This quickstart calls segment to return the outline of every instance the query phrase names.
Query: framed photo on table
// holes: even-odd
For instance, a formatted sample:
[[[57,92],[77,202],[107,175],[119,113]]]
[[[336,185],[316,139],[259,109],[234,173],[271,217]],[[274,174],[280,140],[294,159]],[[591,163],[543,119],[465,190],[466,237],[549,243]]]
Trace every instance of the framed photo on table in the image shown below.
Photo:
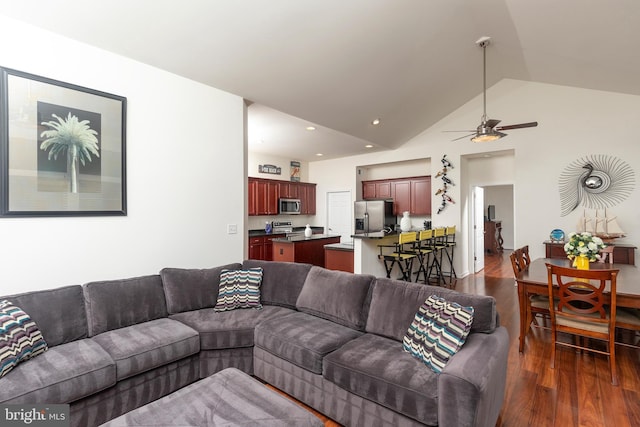
[[[99,216],[126,215],[126,98],[119,96],[10,69],[0,67],[0,217],[39,216]]]

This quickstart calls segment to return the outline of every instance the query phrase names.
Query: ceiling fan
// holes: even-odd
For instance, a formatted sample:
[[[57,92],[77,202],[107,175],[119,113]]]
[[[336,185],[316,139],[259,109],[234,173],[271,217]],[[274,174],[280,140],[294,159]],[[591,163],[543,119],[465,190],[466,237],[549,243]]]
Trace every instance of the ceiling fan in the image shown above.
[[[536,122],[531,122],[511,125],[497,126],[501,120],[492,119],[488,119],[486,113],[486,48],[490,43],[491,38],[485,36],[476,41],[476,44],[483,49],[483,114],[481,119],[481,123],[475,130],[455,131],[445,131],[448,132],[471,132],[470,134],[454,139],[454,141],[472,136],[471,141],[476,142],[487,142],[499,139],[508,135],[500,131],[524,128],[535,127],[539,124]]]

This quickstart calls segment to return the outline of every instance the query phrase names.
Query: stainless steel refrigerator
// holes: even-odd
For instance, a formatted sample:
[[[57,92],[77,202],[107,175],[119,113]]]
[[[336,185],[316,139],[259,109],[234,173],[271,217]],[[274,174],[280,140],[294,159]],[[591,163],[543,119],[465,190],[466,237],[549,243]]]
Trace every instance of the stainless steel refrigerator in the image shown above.
[[[377,200],[373,201],[356,201],[354,205],[355,230],[355,234],[359,234],[380,231],[387,227],[393,229],[395,228],[396,218],[393,212],[393,202],[385,200]]]

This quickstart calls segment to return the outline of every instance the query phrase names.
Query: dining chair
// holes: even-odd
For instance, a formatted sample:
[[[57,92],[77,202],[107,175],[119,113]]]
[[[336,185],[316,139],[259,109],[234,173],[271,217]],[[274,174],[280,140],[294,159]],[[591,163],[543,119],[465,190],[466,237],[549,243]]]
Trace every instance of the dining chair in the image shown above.
[[[556,349],[558,345],[575,348],[601,354],[608,355],[612,385],[618,385],[615,356],[616,298],[616,283],[618,270],[614,269],[602,270],[583,270],[559,266],[546,263],[548,275],[548,290],[549,300],[553,302],[554,294],[557,294],[558,301],[550,304],[552,344],[551,355],[551,369],[555,368]],[[582,340],[577,340],[573,343],[559,340],[557,334],[561,332],[574,335],[575,337],[596,339],[605,342],[606,350],[583,345]],[[605,304],[606,300],[605,293],[608,289],[610,297],[609,306]]]
[[[640,348],[640,310],[631,308],[618,308],[616,311],[616,328],[618,329],[617,333],[621,333],[620,329],[634,331],[633,343],[631,344],[625,342],[618,338],[616,340],[616,344],[638,348]],[[609,245],[600,250],[601,257],[599,262],[603,263],[614,264],[614,245]]]
[[[387,276],[385,277],[390,278],[394,265],[398,265],[401,273],[400,280],[411,281],[411,276],[413,261],[417,256],[414,250],[416,239],[416,232],[407,232],[399,234],[397,242],[392,245],[378,245],[380,252],[378,258],[383,260]],[[385,253],[386,248],[391,248],[393,252]]]
[[[544,325],[544,321],[550,318],[549,309],[549,301],[547,296],[541,295],[527,295],[529,306],[526,311],[527,313],[527,325],[532,326],[539,327],[543,329],[550,329]],[[517,278],[521,272],[528,269],[531,263],[531,259],[529,255],[528,245],[524,246],[525,247],[515,249],[510,255],[510,258],[517,286]],[[541,318],[542,323],[538,323],[538,318]]]

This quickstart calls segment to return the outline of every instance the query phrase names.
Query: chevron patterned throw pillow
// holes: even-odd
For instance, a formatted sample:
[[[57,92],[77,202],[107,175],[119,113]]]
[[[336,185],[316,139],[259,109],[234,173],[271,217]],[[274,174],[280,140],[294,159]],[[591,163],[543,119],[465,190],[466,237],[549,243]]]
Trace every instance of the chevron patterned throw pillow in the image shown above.
[[[421,360],[435,372],[440,373],[444,368],[449,359],[462,347],[468,335],[473,322],[474,312],[474,307],[464,307],[457,303],[448,301],[433,294],[421,305],[403,340],[403,347],[408,353]]]
[[[2,300],[0,303],[0,379],[21,362],[29,359],[47,350],[47,345],[40,331],[35,323],[24,311],[17,307],[7,300]]]
[[[232,310],[240,308],[252,308],[261,309],[262,307],[260,300],[260,288],[263,272],[262,267],[243,270],[222,270],[220,277],[220,283],[218,296],[214,311],[219,312]]]

